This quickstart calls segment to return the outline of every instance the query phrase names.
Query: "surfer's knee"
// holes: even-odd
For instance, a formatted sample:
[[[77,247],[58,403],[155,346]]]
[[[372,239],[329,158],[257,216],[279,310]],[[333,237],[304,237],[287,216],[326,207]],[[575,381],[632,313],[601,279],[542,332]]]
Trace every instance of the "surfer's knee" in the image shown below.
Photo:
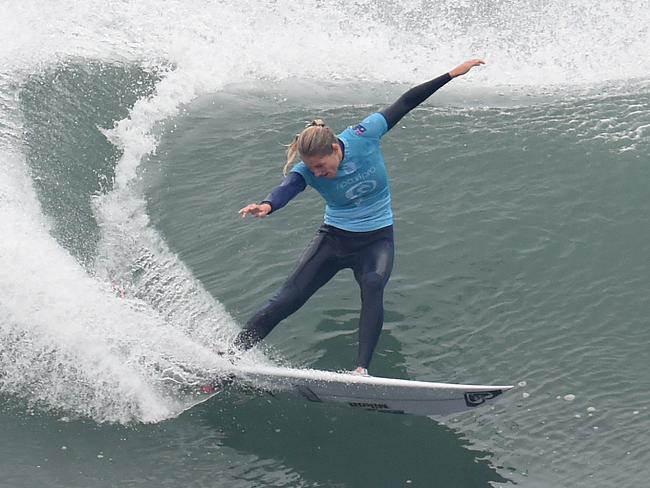
[[[382,274],[375,272],[369,272],[362,274],[359,278],[359,284],[361,288],[364,293],[370,292],[375,293],[381,293],[385,287],[386,279]]]

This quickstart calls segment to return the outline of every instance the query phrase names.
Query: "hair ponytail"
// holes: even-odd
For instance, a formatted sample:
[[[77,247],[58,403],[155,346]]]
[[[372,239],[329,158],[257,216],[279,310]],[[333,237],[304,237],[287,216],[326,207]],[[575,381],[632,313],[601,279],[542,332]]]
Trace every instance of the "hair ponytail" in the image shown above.
[[[292,142],[287,147],[287,157],[286,162],[283,168],[283,176],[287,174],[291,166],[295,161],[299,155],[304,158],[306,156],[323,156],[331,154],[333,150],[332,145],[337,143],[337,138],[331,129],[327,127],[322,119],[313,119],[298,135],[297,133]]]

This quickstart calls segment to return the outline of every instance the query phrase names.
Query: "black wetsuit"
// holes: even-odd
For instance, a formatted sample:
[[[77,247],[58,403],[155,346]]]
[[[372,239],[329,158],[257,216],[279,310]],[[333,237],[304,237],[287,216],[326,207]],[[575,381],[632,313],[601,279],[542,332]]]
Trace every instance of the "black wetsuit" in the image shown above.
[[[367,369],[383,325],[383,292],[392,270],[394,254],[393,225],[366,232],[352,232],[328,225],[322,225],[309,245],[291,275],[264,307],[253,315],[235,341],[235,346],[241,349],[248,349],[264,338],[278,323],[301,307],[311,296],[340,270],[346,268],[351,268],[360,287],[362,303],[359,326],[359,342],[357,365]],[[389,130],[406,114],[452,79],[448,73],[410,89],[391,105],[380,112],[385,119]],[[306,187],[304,177],[292,171],[279,186],[272,190],[264,201],[270,204],[273,212],[280,209],[292,198]],[[340,141],[343,150],[345,145]]]

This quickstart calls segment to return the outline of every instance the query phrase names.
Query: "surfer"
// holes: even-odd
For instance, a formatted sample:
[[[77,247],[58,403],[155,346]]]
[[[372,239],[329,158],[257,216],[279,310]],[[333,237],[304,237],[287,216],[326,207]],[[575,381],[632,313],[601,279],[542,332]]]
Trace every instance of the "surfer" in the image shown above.
[[[383,293],[391,273],[394,255],[393,222],[389,184],[380,145],[381,138],[407,114],[452,79],[465,74],[474,67],[484,64],[481,59],[470,59],[441,76],[410,89],[389,107],[370,115],[358,124],[336,135],[320,118],[314,120],[295,136],[288,148],[283,180],[261,203],[251,203],[238,211],[242,218],[248,215],[261,218],[279,210],[309,185],[318,191],[326,202],[324,222],[303,254],[291,275],[268,302],[252,316],[233,343],[237,349],[246,350],[258,343],[281,321],[296,311],[321,287],[343,268],[351,268],[361,291],[361,304],[358,352],[354,374],[367,375],[369,364],[383,325]],[[302,161],[293,164],[299,156]]]

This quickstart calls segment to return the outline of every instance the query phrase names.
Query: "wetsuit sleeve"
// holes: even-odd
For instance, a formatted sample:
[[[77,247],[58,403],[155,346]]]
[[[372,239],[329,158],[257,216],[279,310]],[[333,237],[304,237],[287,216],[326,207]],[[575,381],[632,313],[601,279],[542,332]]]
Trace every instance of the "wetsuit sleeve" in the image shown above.
[[[414,87],[407,91],[396,101],[391,105],[380,112],[386,120],[389,130],[410,111],[423,102],[435,92],[451,80],[451,76],[446,73],[434,79]]]
[[[261,203],[268,203],[271,207],[271,213],[285,206],[289,201],[306,188],[306,184],[305,180],[301,174],[292,171],[288,173],[282,182],[270,192],[267,196]]]

